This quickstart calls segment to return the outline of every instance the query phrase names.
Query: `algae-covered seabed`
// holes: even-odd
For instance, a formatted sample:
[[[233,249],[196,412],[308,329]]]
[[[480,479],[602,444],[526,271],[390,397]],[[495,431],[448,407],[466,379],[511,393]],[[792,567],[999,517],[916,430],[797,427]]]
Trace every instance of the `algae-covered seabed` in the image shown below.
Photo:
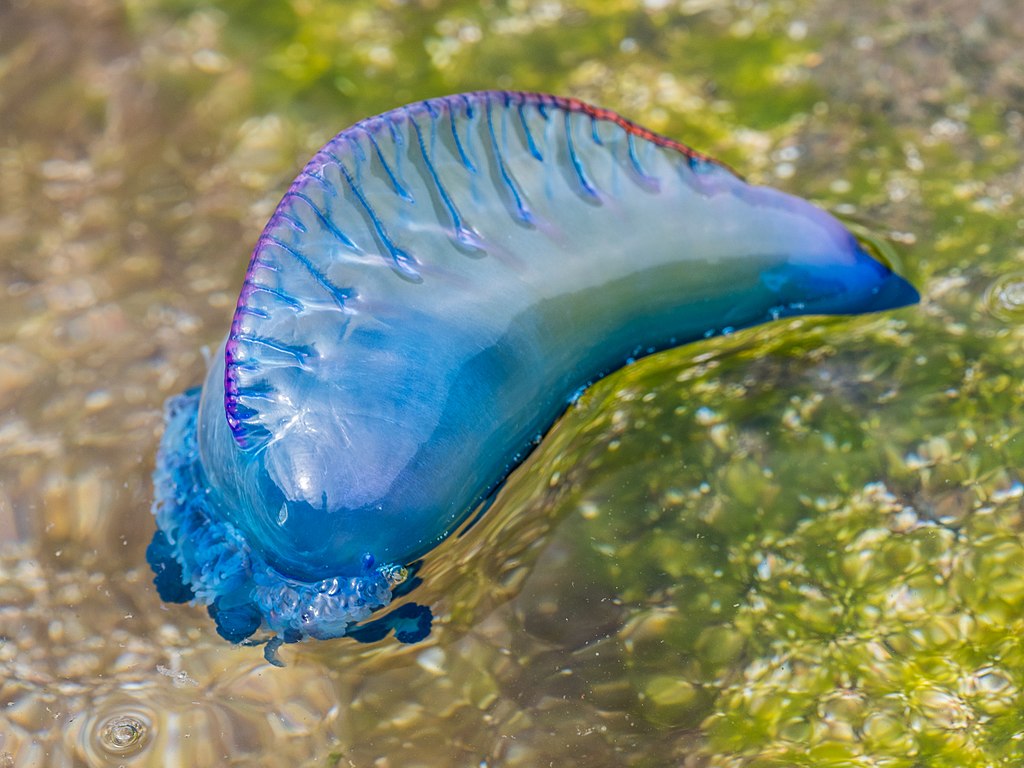
[[[1017,2],[667,0],[363,1],[10,0],[0,4],[0,667],[0,766],[729,766],[1019,766],[1024,764],[1024,488],[1021,483],[1024,316],[1024,19]],[[877,317],[790,321],[650,357],[599,383],[558,424],[480,524],[429,559],[416,600],[435,606],[435,631],[424,644],[361,646],[345,640],[284,648],[285,669],[268,668],[258,650],[223,643],[201,608],[161,606],[142,560],[151,529],[149,479],[165,398],[201,380],[204,348],[224,334],[250,246],[287,183],[318,144],[356,119],[420,97],[485,87],[536,89],[588,98],[721,157],[756,180],[793,191],[865,224],[922,290],[923,304]]]

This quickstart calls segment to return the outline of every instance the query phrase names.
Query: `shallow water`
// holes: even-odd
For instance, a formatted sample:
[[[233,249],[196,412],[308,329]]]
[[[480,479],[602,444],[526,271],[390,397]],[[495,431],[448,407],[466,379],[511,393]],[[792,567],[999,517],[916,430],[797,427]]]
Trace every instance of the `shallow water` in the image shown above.
[[[668,2],[286,2],[35,1],[0,4],[0,427],[0,766],[538,766],[1018,766],[1024,759],[1024,510],[1021,361],[1024,342],[1024,24],[1014,2]],[[286,669],[269,668],[258,650],[224,644],[202,609],[160,604],[142,556],[152,532],[149,479],[165,398],[201,380],[203,352],[224,334],[251,245],[290,178],[318,145],[354,120],[416,98],[484,86],[544,90],[587,98],[721,157],[753,179],[807,196],[878,233],[925,296],[921,306],[866,319],[789,321],[647,358],[592,387],[512,479],[482,522],[428,559],[415,600],[434,606],[435,630],[424,644],[360,646],[345,640],[285,647]]]

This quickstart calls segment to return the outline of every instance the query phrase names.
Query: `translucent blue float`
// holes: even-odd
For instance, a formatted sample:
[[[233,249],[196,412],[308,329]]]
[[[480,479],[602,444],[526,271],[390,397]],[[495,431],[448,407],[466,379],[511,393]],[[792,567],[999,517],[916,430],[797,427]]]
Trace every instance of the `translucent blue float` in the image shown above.
[[[388,604],[414,564],[489,500],[581,389],[634,358],[730,330],[798,314],[854,314],[898,307],[918,300],[913,286],[867,254],[840,222],[802,199],[746,183],[713,159],[601,109],[568,98],[513,92],[479,92],[421,101],[355,124],[319,150],[288,190],[255,246],[226,342],[215,356],[203,387],[170,400],[155,476],[157,531],[147,553],[163,600],[206,604],[222,636],[238,643],[262,629],[283,642],[350,635],[374,641],[393,629],[399,640],[416,641],[430,629],[429,609],[405,605],[383,625],[359,624]]]

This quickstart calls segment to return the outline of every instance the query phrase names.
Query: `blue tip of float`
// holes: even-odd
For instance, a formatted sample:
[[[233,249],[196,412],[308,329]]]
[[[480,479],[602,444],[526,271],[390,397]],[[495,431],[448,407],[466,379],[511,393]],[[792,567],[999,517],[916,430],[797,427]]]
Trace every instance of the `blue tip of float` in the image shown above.
[[[874,293],[873,298],[867,303],[864,312],[874,312],[893,309],[914,304],[920,301],[920,295],[916,288],[905,279],[896,273],[890,273]]]

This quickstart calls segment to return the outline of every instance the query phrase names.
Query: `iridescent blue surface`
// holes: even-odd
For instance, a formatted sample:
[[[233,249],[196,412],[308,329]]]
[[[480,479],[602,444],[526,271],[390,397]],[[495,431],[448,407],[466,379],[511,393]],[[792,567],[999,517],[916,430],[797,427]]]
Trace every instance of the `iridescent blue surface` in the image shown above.
[[[869,256],[837,220],[798,197],[747,184],[710,159],[597,108],[557,97],[505,92],[482,92],[420,102],[359,123],[335,137],[312,159],[283,198],[254,250],[228,338],[210,368],[204,387],[171,400],[155,478],[158,531],[148,553],[163,599],[207,603],[222,635],[238,642],[264,627],[285,641],[342,636],[389,602],[410,564],[428,553],[488,499],[583,387],[638,356],[726,331],[796,314],[849,314],[889,309],[918,300],[909,283]],[[429,630],[429,613],[405,610],[393,627],[400,640],[413,641]],[[388,630],[378,626],[353,633],[376,640]]]

